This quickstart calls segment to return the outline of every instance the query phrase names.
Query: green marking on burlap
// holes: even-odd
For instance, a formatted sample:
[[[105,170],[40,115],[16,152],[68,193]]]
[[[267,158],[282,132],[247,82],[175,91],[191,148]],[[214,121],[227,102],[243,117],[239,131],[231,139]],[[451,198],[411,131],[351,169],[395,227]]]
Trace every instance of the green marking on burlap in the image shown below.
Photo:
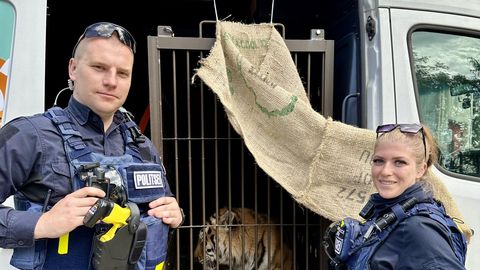
[[[275,109],[270,111],[270,110],[261,104],[257,100],[257,95],[253,88],[249,86],[243,73],[241,59],[244,57],[238,52],[236,57],[237,67],[246,87],[253,93],[254,97],[254,101],[257,107],[259,108],[261,112],[265,114],[269,117],[276,116],[285,116],[289,114],[294,111],[296,104],[298,100],[298,96],[294,95],[290,98],[290,102],[284,107],[280,109]],[[268,81],[268,78],[264,75],[259,74],[259,72],[256,68],[252,66],[249,72],[252,76],[256,76],[266,83],[268,85],[273,88],[277,86],[275,83]]]
[[[279,110],[275,109],[277,110],[268,111],[268,109],[264,107],[255,100],[256,105],[260,108],[261,111],[269,117],[274,116],[285,116],[289,114],[294,110],[296,102],[298,101],[298,97],[296,96],[292,96],[289,104],[283,108]]]
[[[229,33],[225,32],[224,35],[224,40],[226,41],[231,40],[236,47],[243,49],[254,49],[265,48],[268,46],[269,42],[270,41],[266,38],[258,39],[244,39],[236,37]]]
[[[226,69],[228,81],[229,82],[229,86],[230,94],[233,95],[234,95],[235,91],[232,85],[233,78],[232,75],[232,71],[228,68]]]

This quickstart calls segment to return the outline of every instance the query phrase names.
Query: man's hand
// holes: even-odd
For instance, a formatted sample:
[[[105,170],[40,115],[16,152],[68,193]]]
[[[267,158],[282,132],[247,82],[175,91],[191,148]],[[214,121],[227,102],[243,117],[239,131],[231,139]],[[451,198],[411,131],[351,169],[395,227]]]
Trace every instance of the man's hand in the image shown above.
[[[162,220],[165,224],[169,224],[171,228],[176,228],[182,224],[183,220],[183,214],[178,204],[177,200],[173,197],[163,197],[149,203],[150,210],[148,211],[148,215],[153,216],[157,218]]]
[[[77,227],[83,224],[84,217],[88,211],[95,203],[98,199],[105,196],[105,192],[100,189],[92,187],[85,187],[69,194],[56,203],[51,209],[40,217],[35,227],[34,234],[34,239],[45,238],[57,238],[73,230]]]

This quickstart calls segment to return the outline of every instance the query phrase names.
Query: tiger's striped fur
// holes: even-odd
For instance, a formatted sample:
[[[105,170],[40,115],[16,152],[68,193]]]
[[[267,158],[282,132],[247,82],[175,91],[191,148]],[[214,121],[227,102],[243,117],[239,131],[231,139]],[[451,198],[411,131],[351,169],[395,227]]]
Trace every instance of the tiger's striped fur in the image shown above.
[[[282,269],[289,270],[293,268],[292,257],[292,251],[288,245],[281,243],[281,231],[278,225],[274,226],[272,222],[268,220],[267,216],[262,214],[256,214],[253,210],[245,208],[234,208],[230,210],[223,208],[218,211],[218,219],[216,213],[209,217],[206,226],[200,231],[198,241],[194,253],[195,258],[206,267],[204,269],[217,269],[215,265],[222,266],[232,267],[229,269],[248,270],[252,269],[263,270],[278,270]]]

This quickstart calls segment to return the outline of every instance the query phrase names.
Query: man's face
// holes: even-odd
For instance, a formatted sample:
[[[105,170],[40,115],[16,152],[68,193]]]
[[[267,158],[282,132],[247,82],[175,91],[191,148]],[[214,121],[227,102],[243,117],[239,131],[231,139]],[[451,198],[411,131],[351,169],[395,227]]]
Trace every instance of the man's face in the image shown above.
[[[130,88],[133,64],[133,54],[129,47],[119,41],[115,34],[109,38],[92,38],[84,39],[79,45],[77,49],[75,58],[70,60],[69,67],[70,78],[74,81],[75,85],[73,96],[81,103],[87,106],[104,120],[110,119],[113,115],[124,103],[127,97]]]

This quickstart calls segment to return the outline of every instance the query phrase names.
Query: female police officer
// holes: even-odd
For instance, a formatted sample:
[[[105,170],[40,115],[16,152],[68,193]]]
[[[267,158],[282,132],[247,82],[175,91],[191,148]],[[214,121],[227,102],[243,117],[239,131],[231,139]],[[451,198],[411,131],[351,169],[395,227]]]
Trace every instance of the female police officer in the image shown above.
[[[374,185],[378,193],[373,194],[359,215],[366,219],[363,223],[351,218],[347,218],[330,226],[325,236],[326,249],[334,265],[339,269],[464,269],[466,246],[465,238],[450,217],[447,216],[441,203],[434,199],[430,188],[422,179],[431,165],[437,160],[437,150],[435,142],[428,129],[419,124],[388,124],[377,127],[377,139],[374,150],[371,171]]]

